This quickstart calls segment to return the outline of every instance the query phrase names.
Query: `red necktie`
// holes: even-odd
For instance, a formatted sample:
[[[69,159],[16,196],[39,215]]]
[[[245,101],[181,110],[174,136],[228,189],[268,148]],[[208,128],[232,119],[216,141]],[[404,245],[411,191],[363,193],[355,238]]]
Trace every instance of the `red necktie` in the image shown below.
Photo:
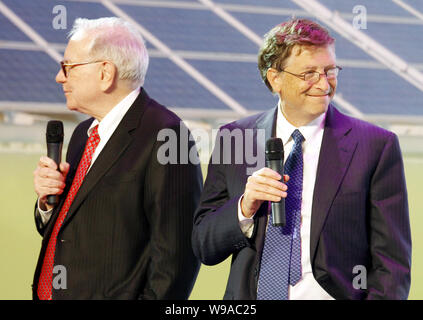
[[[49,240],[42,267],[37,290],[37,293],[40,300],[52,300],[52,283],[54,259],[57,237],[58,233],[70,207],[82,183],[88,169],[91,163],[92,157],[96,148],[100,142],[100,138],[98,132],[98,125],[93,128],[93,129],[87,141],[83,155],[79,164],[71,186],[65,201],[60,211]]]

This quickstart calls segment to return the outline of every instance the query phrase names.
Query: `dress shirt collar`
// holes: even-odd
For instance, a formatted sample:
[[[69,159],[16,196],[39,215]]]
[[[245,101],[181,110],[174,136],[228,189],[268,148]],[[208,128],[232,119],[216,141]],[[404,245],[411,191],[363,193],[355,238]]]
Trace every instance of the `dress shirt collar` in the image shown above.
[[[304,126],[296,127],[290,123],[288,121],[282,113],[281,103],[280,100],[278,104],[277,121],[277,137],[281,138],[285,146],[292,138],[291,136],[294,130],[297,129],[299,130],[305,139],[305,142],[310,141],[319,133],[319,131],[324,129],[325,120],[326,116],[326,112],[322,114]]]
[[[134,102],[138,96],[140,92],[141,88],[137,88],[131,92],[115,106],[108,112],[101,122],[96,119],[94,119],[87,132],[88,136],[90,135],[94,127],[98,124],[98,132],[101,140],[107,137],[107,140],[116,128],[128,110]]]

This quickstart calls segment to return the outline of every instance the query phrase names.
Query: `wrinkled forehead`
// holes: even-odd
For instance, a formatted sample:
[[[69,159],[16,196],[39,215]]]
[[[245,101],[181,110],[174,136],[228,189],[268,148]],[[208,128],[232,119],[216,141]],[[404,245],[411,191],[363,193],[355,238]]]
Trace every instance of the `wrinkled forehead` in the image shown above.
[[[297,65],[301,67],[306,66],[310,66],[314,65],[318,66],[322,65],[324,66],[334,64],[336,64],[336,60],[335,47],[333,43],[328,45],[321,46],[309,45],[295,45],[292,49],[290,56],[286,60],[286,66],[291,65]]]
[[[68,63],[72,62],[85,62],[85,60],[89,58],[89,46],[90,40],[87,36],[82,38],[70,39],[66,48],[63,59],[65,63],[68,62]]]
[[[300,44],[294,45],[291,51],[291,56],[307,55],[311,56],[317,53],[324,51],[330,52],[331,55],[335,56],[335,46],[333,42],[332,44],[322,45],[323,46],[318,45]]]

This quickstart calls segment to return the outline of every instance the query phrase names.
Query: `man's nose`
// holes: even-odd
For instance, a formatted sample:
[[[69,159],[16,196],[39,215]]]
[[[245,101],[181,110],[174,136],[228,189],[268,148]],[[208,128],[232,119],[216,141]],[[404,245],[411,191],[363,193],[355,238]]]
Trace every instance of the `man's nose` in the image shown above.
[[[62,69],[59,69],[58,73],[56,74],[55,81],[58,83],[64,83],[66,81],[66,77],[65,77]]]
[[[319,81],[314,84],[315,87],[321,89],[322,91],[327,92],[329,90],[330,86],[329,82],[327,78],[326,74],[320,74]]]

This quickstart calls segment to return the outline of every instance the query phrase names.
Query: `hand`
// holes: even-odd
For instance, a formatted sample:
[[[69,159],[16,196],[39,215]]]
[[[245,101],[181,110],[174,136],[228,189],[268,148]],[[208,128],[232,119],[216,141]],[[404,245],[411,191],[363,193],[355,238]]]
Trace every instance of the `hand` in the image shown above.
[[[57,195],[62,194],[65,187],[65,179],[70,167],[69,163],[60,163],[60,173],[57,169],[57,164],[51,159],[43,155],[40,159],[37,167],[33,173],[34,177],[34,188],[39,198],[40,209],[45,210],[51,210],[54,206],[47,204],[47,195]]]
[[[243,197],[241,201],[241,207],[242,213],[245,217],[249,218],[254,215],[263,202],[266,201],[278,202],[282,198],[286,198],[287,194],[287,185],[281,182],[281,175],[269,168],[265,167],[253,173],[253,175],[248,178]],[[284,175],[284,182],[289,181],[289,175]]]

